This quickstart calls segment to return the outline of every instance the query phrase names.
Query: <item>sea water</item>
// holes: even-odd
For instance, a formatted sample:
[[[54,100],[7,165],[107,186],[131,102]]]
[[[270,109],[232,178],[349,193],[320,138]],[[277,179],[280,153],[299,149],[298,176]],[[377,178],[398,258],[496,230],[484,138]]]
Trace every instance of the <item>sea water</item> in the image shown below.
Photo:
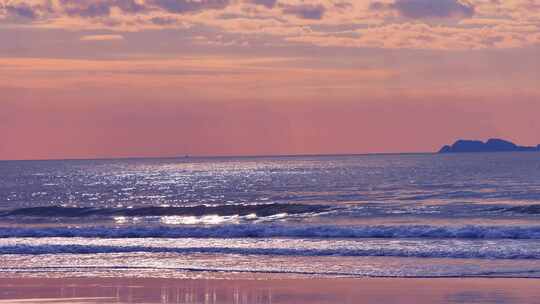
[[[148,159],[37,161],[0,161],[0,276],[136,276],[175,277],[265,273],[302,276],[407,277],[540,277],[540,152],[514,153],[434,154],[327,156]]]

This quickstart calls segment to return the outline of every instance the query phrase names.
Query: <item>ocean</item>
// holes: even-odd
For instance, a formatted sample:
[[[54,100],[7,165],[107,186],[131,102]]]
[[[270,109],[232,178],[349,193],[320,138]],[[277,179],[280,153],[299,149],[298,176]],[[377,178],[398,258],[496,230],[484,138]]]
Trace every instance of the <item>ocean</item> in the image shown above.
[[[41,161],[0,161],[0,276],[95,277],[225,277],[229,274],[254,274],[265,273],[289,276],[340,277],[540,277],[540,153],[512,153],[356,155],[351,156],[259,157]]]

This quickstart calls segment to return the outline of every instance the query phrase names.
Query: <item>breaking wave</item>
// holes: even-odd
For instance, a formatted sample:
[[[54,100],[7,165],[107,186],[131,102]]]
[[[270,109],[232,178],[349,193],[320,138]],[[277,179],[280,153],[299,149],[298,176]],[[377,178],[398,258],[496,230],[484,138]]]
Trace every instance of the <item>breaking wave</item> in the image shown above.
[[[270,204],[234,205],[205,205],[178,207],[149,207],[127,208],[102,208],[80,207],[67,207],[55,206],[24,208],[1,212],[0,217],[43,217],[47,218],[54,217],[60,218],[65,217],[119,216],[132,217],[155,216],[203,216],[208,215],[231,216],[235,215],[242,216],[253,214],[260,217],[270,216],[284,213],[291,214],[316,213],[322,212],[330,210],[331,206],[320,205],[298,204],[281,204],[274,203]]]
[[[140,226],[118,227],[48,227],[16,228],[4,227],[0,228],[0,238],[23,237],[32,237],[36,238],[51,237],[111,238],[269,238],[274,237],[297,238],[423,238],[460,239],[540,239],[540,226],[439,226],[417,225],[391,226],[333,226],[258,224],[240,224],[236,225],[202,226]]]
[[[165,253],[188,254],[222,254],[245,255],[282,256],[313,256],[322,257],[326,256],[361,257],[369,256],[376,257],[404,257],[427,258],[462,258],[485,259],[540,259],[540,251],[524,251],[519,248],[507,248],[503,251],[496,248],[445,247],[434,250],[403,248],[325,248],[321,249],[307,248],[254,248],[222,247],[169,247],[135,246],[81,245],[63,245],[51,244],[49,245],[12,245],[0,246],[0,253],[5,255],[14,254],[36,255],[49,254],[95,254],[118,253]]]
[[[509,212],[521,213],[526,214],[540,214],[540,204],[534,204],[532,205],[518,206],[506,208],[504,211]]]

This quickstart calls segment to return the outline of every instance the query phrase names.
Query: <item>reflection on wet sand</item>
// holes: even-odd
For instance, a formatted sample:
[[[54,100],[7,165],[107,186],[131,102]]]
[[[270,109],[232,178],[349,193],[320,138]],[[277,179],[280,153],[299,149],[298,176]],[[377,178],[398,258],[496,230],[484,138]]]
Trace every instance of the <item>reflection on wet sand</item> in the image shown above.
[[[0,303],[68,303],[72,304],[109,303],[136,303],[215,304],[220,303],[251,304],[362,303],[535,303],[540,296],[540,292],[537,288],[539,281],[535,279],[484,279],[478,278],[456,279],[263,279],[131,279],[20,279],[5,279],[0,279]]]

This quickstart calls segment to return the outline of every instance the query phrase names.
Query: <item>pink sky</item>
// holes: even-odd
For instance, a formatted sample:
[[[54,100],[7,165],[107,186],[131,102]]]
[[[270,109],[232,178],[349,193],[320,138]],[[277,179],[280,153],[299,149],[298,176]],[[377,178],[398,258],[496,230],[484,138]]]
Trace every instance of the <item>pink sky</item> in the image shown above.
[[[312,0],[90,0],[0,0],[0,94],[0,159],[26,159],[201,155],[304,154],[432,151],[459,138],[503,137],[525,145],[540,144],[540,57],[540,0],[474,1],[446,0]]]

